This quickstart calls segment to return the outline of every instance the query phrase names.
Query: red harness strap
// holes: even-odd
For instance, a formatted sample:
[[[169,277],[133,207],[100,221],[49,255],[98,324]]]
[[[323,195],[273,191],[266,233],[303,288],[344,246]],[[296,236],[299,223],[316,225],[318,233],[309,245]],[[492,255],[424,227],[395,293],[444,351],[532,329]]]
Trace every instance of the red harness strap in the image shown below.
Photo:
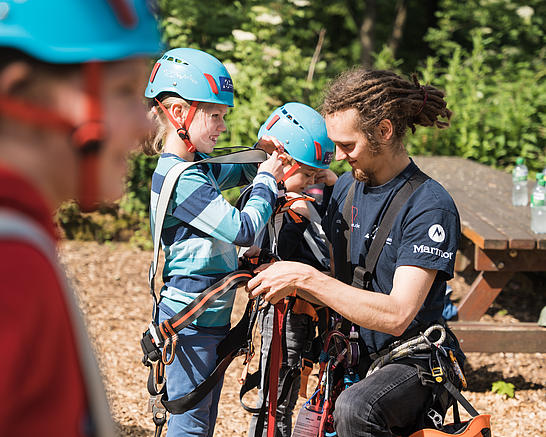
[[[84,74],[87,97],[87,119],[85,123],[77,127],[72,136],[75,145],[79,148],[80,158],[79,162],[80,170],[79,202],[80,206],[83,211],[92,211],[98,206],[100,195],[99,166],[99,157],[100,147],[104,137],[104,127],[102,121],[102,112],[100,91],[101,85],[102,67],[100,63],[96,62],[91,62],[84,65]]]
[[[269,401],[267,427],[267,437],[275,437],[276,433],[276,417],[277,403],[278,387],[279,373],[282,361],[282,351],[281,340],[285,305],[284,300],[274,305],[274,315],[272,339],[270,349],[271,347],[271,355],[269,381],[269,392],[268,397]]]
[[[20,100],[15,99],[5,95],[0,95],[0,113],[6,116],[40,128],[48,128],[65,133],[71,133],[74,129],[74,125],[67,119],[58,114]]]
[[[297,162],[295,162],[290,168],[284,176],[283,175],[282,181],[285,181],[302,166]]]

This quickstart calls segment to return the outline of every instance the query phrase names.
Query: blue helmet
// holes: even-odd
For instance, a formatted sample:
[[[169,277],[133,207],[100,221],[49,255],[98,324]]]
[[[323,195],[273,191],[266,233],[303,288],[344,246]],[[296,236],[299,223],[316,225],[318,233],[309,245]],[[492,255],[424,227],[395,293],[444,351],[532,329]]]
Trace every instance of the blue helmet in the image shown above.
[[[172,92],[189,101],[215,103],[233,107],[233,82],[225,66],[215,57],[202,51],[190,48],[177,48],[168,51],[156,62],[149,79],[145,94],[146,98],[155,98],[160,94],[166,92]]]
[[[37,59],[50,63],[83,63],[91,61],[110,61],[135,56],[154,55],[161,50],[160,37],[156,22],[146,0],[106,0],[76,1],[72,0],[36,1],[7,0],[0,3],[0,46],[15,48]]]
[[[258,134],[258,139],[267,134],[275,137],[284,144],[286,152],[298,162],[317,168],[323,169],[328,168],[333,156],[334,145],[328,136],[324,119],[319,113],[310,107],[301,103],[291,102],[283,105],[275,110],[261,127]]]

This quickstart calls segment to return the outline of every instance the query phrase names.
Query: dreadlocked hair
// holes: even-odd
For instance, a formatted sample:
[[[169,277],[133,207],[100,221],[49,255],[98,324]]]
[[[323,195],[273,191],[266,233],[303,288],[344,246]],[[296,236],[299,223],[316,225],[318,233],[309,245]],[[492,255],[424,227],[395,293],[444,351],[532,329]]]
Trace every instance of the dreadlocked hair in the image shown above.
[[[448,127],[452,112],[447,108],[443,92],[432,86],[420,84],[415,74],[412,75],[412,81],[407,80],[390,71],[380,70],[369,70],[362,67],[358,67],[341,74],[333,81],[326,93],[321,110],[323,115],[327,115],[353,108],[357,109],[359,116],[358,127],[369,140],[373,140],[376,128],[383,119],[389,119],[393,126],[395,138],[402,140],[408,127],[415,133],[415,125],[428,126],[435,126],[441,129]],[[439,120],[440,116],[447,121]]]

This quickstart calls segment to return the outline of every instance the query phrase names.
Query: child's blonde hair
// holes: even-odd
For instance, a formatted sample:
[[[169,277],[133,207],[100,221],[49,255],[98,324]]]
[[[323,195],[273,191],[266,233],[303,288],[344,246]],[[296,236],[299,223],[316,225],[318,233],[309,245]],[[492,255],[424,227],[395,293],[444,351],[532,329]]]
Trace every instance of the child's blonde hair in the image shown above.
[[[154,125],[154,128],[144,142],[142,148],[144,153],[151,156],[161,153],[168,128],[170,122],[165,114],[155,101],[153,101],[154,105],[150,108],[148,116],[152,121]],[[183,117],[185,119],[189,111],[190,105],[187,101],[180,97],[170,95],[162,99],[161,102],[168,111],[173,104],[182,104]]]

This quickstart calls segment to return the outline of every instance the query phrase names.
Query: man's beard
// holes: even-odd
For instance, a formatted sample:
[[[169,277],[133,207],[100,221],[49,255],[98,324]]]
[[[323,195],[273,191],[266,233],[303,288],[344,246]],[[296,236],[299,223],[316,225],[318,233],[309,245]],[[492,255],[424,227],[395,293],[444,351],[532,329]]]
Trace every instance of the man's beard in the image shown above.
[[[354,169],[353,168],[352,173],[353,178],[360,182],[364,182],[368,185],[373,185],[375,182],[375,174],[372,172],[374,171],[358,169]]]

